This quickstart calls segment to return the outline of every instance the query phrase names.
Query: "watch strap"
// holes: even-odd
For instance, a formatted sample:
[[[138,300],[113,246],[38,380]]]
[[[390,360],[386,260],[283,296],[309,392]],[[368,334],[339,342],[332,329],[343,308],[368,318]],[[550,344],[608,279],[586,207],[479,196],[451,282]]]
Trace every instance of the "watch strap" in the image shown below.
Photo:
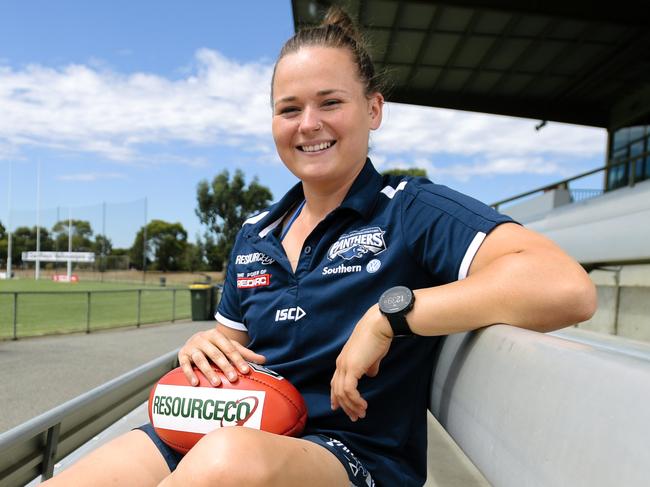
[[[392,329],[394,337],[403,336],[413,336],[414,334],[410,328],[407,321],[405,316],[401,314],[386,314],[386,316]]]

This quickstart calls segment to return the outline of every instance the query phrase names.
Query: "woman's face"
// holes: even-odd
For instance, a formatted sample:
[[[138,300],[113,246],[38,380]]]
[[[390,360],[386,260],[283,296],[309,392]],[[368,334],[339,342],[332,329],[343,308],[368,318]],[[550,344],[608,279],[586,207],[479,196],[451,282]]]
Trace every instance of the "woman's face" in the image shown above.
[[[381,122],[383,98],[379,93],[366,97],[350,53],[343,48],[306,47],[284,57],[277,64],[273,86],[273,116],[272,131],[279,156],[290,171],[303,181],[325,187],[350,182],[362,168],[367,156],[369,131],[378,128]]]

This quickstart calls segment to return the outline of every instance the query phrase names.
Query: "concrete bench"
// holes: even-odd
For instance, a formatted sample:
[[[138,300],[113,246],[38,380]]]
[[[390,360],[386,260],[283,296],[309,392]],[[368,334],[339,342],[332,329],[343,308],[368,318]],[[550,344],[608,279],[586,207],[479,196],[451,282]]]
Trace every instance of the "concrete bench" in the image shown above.
[[[429,485],[454,486],[492,485],[502,487],[547,486],[650,486],[650,344],[572,329],[550,334],[541,334],[499,324],[478,332],[453,335],[444,338],[433,374],[430,408],[440,427],[431,419],[429,450]],[[438,456],[436,444],[445,444],[441,426],[467,457],[452,456],[453,467],[450,472],[441,464],[446,460]],[[441,452],[454,452],[453,448],[442,448]]]
[[[443,339],[433,372],[428,430],[428,477],[426,487],[531,486],[590,486],[650,486],[650,344],[573,329],[568,329],[552,334],[541,334],[503,325],[496,325],[478,332],[452,335]],[[53,473],[65,468],[97,446],[147,420],[146,404],[142,404],[118,422],[57,463]]]

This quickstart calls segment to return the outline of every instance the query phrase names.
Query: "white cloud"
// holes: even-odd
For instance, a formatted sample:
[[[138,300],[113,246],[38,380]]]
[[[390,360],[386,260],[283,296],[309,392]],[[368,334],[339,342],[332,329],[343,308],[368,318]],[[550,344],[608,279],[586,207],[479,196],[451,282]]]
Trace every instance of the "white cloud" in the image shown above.
[[[550,122],[538,132],[534,128],[538,121],[476,113],[394,104],[386,104],[383,125],[372,137],[373,160],[378,160],[383,167],[424,167],[430,176],[443,175],[464,181],[474,176],[482,176],[506,174],[548,174],[567,175],[576,173],[575,166],[585,159],[592,158],[604,153],[606,133],[603,129]],[[407,161],[403,160],[405,153],[410,157]]]
[[[61,181],[86,182],[92,182],[100,180],[128,179],[125,174],[117,173],[79,173],[75,174],[60,175],[55,178]]]
[[[0,65],[0,158],[15,154],[23,146],[37,146],[58,150],[96,153],[120,163],[136,164],[171,163],[198,166],[206,164],[204,160],[185,156],[173,143],[194,146],[228,145],[241,148],[242,152],[270,163],[279,162],[271,139],[269,95],[272,66],[269,62],[243,63],[232,60],[213,50],[201,49],[196,52],[194,64],[177,79],[141,72],[127,74],[116,72],[100,62],[54,68],[34,64],[21,69]],[[462,180],[475,176],[528,173],[535,174],[574,173],[578,161],[604,153],[605,130],[549,122],[540,132],[533,128],[539,121],[387,103],[382,128],[372,135],[373,159],[381,165],[426,167],[431,175],[444,174]],[[162,153],[152,157],[151,147]]]
[[[565,170],[562,166],[553,161],[547,160],[541,157],[499,157],[501,158],[490,159],[469,164],[458,164],[447,167],[438,167],[434,164],[429,165],[428,173],[432,175],[448,175],[458,180],[465,181],[474,176],[489,176],[523,174],[564,174]]]
[[[603,152],[606,132],[602,129],[549,122],[545,127],[537,132],[534,128],[538,121],[518,118],[397,104],[387,104],[382,128],[376,132],[373,138],[377,150],[388,153],[410,152],[431,153],[450,153],[466,155],[487,154],[493,155],[550,154],[556,153],[574,156],[589,156]]]
[[[233,138],[258,140],[270,137],[270,108],[268,102],[271,66],[255,63],[243,64],[227,59],[217,52],[204,49],[197,52],[195,73],[179,80],[170,80],[160,76],[146,73],[122,74],[98,66],[70,65],[57,69],[34,64],[18,71],[7,67],[0,68],[0,141],[16,146],[35,145],[59,149],[97,153],[114,160],[127,161],[137,159],[140,145],[182,141],[194,144],[232,143]]]

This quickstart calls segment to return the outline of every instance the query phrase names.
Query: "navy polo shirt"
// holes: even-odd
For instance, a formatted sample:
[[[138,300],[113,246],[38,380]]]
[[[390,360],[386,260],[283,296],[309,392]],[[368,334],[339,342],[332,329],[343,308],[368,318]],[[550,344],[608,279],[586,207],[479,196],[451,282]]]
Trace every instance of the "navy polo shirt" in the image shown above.
[[[359,382],[359,392],[368,401],[367,418],[353,422],[340,410],[332,411],[330,407],[330,383],[335,367],[335,361],[357,322],[387,288],[400,285],[415,289],[442,285],[465,277],[474,256],[486,235],[497,225],[512,220],[477,201],[422,178],[380,175],[368,159],[341,205],[320,222],[305,241],[294,274],[279,240],[281,223],[287,212],[304,198],[301,182],[292,188],[278,203],[245,223],[236,240],[227,272],[223,295],[216,317],[224,325],[249,332],[251,349],[266,356],[268,366],[290,380],[304,396],[308,409],[308,419],[305,434],[321,433],[342,441],[359,457],[380,486],[412,486],[425,482],[427,435],[426,418],[432,362],[438,337],[395,337],[375,379],[364,377]]]

